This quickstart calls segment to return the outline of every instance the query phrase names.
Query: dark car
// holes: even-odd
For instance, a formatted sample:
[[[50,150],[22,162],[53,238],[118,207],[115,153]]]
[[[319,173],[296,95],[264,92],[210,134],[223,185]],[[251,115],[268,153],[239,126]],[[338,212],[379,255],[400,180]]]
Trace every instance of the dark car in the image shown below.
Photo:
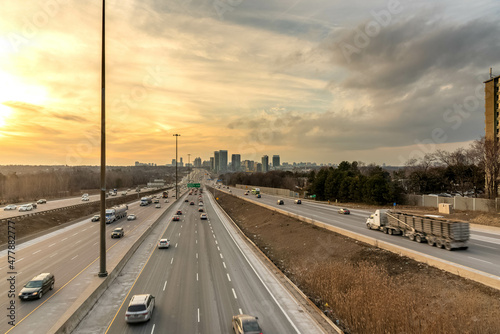
[[[192,200],[190,203],[190,205],[194,205],[195,204]]]
[[[184,202],[189,202],[188,198],[187,200],[186,198]]]
[[[280,200],[277,200],[277,204],[280,205],[284,205],[284,201],[282,199],[278,199]]]
[[[28,282],[20,292],[18,297],[22,300],[33,299],[42,299],[43,294],[54,288],[55,280],[54,275],[50,273],[41,273],[33,278],[32,280]]]
[[[179,209],[176,213],[176,215],[182,215],[182,211],[180,210]]]
[[[204,208],[203,207],[199,207],[198,212],[204,212]]]
[[[250,315],[240,314],[232,317],[232,325],[234,333],[239,334],[261,334],[262,330],[258,323],[258,318]]]
[[[350,214],[350,210],[349,210],[345,208],[340,208],[342,209],[339,209],[338,213],[341,214]]]
[[[301,200],[300,199],[296,199],[295,202],[297,204],[301,204]]]

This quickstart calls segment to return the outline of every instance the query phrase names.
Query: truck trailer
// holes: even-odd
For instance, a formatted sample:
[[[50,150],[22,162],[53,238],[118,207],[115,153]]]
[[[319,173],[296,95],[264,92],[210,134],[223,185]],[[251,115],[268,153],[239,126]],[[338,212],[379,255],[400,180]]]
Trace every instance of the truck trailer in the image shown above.
[[[106,224],[109,224],[126,216],[127,216],[127,212],[128,206],[126,205],[118,205],[120,206],[115,206],[109,209],[106,209],[106,214],[105,212],[106,218]]]
[[[384,209],[379,209],[367,219],[366,224],[367,228],[378,230],[391,235],[401,235],[407,237],[412,241],[420,242],[427,242],[430,246],[434,246],[448,250],[457,249],[468,249],[467,242],[470,236],[469,222],[453,221],[447,220],[443,218],[433,216],[417,215]]]
[[[141,199],[140,206],[146,206],[152,203],[152,198],[149,196],[145,196],[147,197],[142,197]]]

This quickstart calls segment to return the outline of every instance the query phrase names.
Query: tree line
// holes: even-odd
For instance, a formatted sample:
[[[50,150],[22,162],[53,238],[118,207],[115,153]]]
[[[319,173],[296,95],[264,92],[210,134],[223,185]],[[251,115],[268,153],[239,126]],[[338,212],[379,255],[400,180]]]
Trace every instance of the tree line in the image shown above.
[[[32,201],[42,198],[54,198],[74,195],[78,195],[89,190],[96,190],[100,188],[100,171],[99,167],[93,166],[78,166],[74,167],[62,166],[55,167],[45,166],[36,170],[25,173],[12,171],[12,168],[8,168],[9,172],[0,172],[0,203],[5,204],[26,201]],[[106,173],[106,184],[108,189],[117,188],[134,188],[140,185],[146,185],[148,182],[158,178],[165,179],[169,184],[173,180],[172,175],[175,175],[175,168],[172,167],[135,166],[131,167],[108,167]],[[22,166],[18,170],[23,170]]]

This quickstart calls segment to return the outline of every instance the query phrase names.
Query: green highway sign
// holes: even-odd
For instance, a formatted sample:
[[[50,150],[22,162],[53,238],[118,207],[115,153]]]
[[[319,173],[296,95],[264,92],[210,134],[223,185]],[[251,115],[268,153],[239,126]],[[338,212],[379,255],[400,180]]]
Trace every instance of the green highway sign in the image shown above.
[[[200,183],[188,183],[187,186],[189,188],[200,188]]]

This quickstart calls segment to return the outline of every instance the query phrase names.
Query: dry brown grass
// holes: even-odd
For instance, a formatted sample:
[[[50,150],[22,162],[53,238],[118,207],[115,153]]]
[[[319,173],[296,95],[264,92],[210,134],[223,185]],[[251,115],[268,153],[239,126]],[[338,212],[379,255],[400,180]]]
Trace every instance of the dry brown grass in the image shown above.
[[[404,257],[369,246],[345,237],[307,224],[228,195],[219,195],[219,202],[240,227],[275,264],[320,307],[326,311],[331,310],[330,317],[335,320],[339,320],[344,330],[349,333],[482,333],[500,333],[500,292]]]

